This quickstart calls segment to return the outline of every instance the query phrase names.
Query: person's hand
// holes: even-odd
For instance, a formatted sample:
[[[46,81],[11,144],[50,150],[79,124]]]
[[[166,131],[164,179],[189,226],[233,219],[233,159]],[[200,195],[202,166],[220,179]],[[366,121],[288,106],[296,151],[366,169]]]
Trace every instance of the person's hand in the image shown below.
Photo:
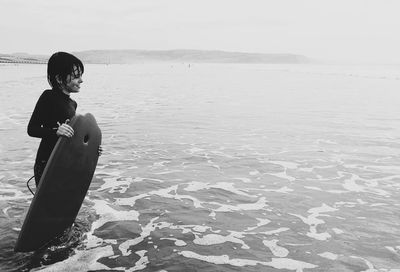
[[[98,156],[101,156],[102,155],[103,149],[101,145],[98,147]]]
[[[67,119],[65,123],[61,124],[58,122],[57,121],[58,127],[58,128],[56,132],[57,136],[62,136],[70,138],[74,135],[74,131],[72,127],[68,125],[69,121],[69,119]]]

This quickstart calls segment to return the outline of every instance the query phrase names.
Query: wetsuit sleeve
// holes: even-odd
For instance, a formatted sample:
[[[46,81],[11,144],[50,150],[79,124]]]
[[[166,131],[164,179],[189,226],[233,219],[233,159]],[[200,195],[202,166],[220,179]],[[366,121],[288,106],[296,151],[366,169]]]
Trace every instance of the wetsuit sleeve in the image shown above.
[[[49,98],[44,92],[40,97],[36,104],[35,108],[30,119],[27,130],[29,136],[34,137],[42,138],[52,136],[54,136],[56,132],[57,131],[53,128],[49,128],[44,126],[44,120],[49,117],[48,112],[49,112],[48,108],[52,105],[50,105],[51,101],[49,101]]]

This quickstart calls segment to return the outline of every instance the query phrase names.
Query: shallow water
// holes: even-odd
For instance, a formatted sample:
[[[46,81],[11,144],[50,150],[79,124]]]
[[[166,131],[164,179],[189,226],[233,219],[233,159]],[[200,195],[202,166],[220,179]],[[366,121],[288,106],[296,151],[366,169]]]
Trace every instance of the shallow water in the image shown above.
[[[24,182],[33,175],[32,167],[39,141],[26,135],[26,127],[37,98],[47,86],[45,65],[0,65],[0,136],[3,140],[0,144],[0,271],[50,271],[291,271],[400,271],[400,226],[399,222],[400,196],[400,106],[400,70],[396,67],[369,67],[314,65],[258,65],[182,64],[138,64],[134,65],[86,65],[81,92],[72,97],[78,101],[78,113],[94,113],[103,133],[103,152],[87,197],[82,206],[69,241],[37,253],[13,253],[13,247],[32,198]]]

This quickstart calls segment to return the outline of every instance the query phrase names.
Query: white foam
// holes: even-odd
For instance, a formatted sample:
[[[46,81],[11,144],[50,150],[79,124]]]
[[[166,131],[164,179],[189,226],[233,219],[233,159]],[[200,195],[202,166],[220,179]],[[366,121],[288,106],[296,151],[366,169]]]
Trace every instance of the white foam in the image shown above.
[[[336,194],[340,194],[347,193],[347,191],[339,190],[328,190],[325,192]]]
[[[318,187],[308,186],[304,186],[304,188],[312,190],[320,191],[324,191],[322,189]]]
[[[338,257],[338,255],[330,252],[326,252],[318,254],[320,256],[327,259],[332,260],[336,260]]]
[[[253,203],[241,204],[235,205],[237,206],[229,205],[224,205],[219,203],[213,202],[209,202],[212,204],[220,205],[221,206],[213,211],[218,212],[226,212],[237,211],[260,210],[267,206],[267,202],[265,197],[260,197],[257,202]]]
[[[9,217],[8,210],[12,207],[9,207],[11,206],[7,207],[2,210],[5,216],[9,218],[10,216]]]
[[[162,197],[175,199],[177,200],[181,200],[188,199],[192,201],[195,208],[203,208],[201,201],[191,196],[182,195],[178,195],[176,192],[178,188],[178,184],[173,186],[153,191],[143,194],[138,195],[133,197],[125,198],[116,198],[115,203],[119,205],[125,205],[134,206],[136,201],[136,200],[144,198],[153,195],[157,195]],[[170,193],[175,191],[175,194]]]
[[[288,175],[286,171],[278,173],[267,173],[270,175],[278,177],[288,181],[292,182],[296,180],[294,177]]]
[[[357,202],[360,204],[366,204],[369,202],[366,202],[361,199],[357,199]]]
[[[183,234],[184,233],[193,233],[195,232],[199,233],[203,233],[209,230],[215,233],[221,232],[219,230],[217,231],[213,231],[210,226],[191,225],[174,225],[170,223],[164,222],[163,223],[159,223],[158,228],[165,227],[167,227],[174,230],[181,230]]]
[[[332,228],[332,231],[336,232],[334,233],[337,234],[343,234],[344,232],[344,231],[338,228]]]
[[[286,245],[291,246],[310,246],[313,244],[308,244],[300,243],[302,244],[296,243],[286,243]]]
[[[191,258],[201,260],[210,263],[219,264],[229,264],[234,266],[238,266],[240,267],[248,265],[254,266],[260,263],[260,262],[255,260],[239,259],[230,259],[228,255],[224,255],[216,256],[211,255],[205,256],[207,255],[201,255],[191,251],[182,251],[177,254],[179,254],[187,258]]]
[[[251,179],[247,178],[238,177],[236,178],[232,178],[238,180],[239,180],[245,183],[250,183],[253,181]]]
[[[209,185],[209,183],[197,182],[198,181],[193,181],[189,183],[188,184],[184,189],[186,191],[191,191],[189,192],[197,191],[205,189],[207,189]]]
[[[147,193],[143,194],[140,194],[132,197],[126,198],[115,198],[115,203],[118,205],[128,205],[132,207],[133,207],[138,199],[141,199],[149,196],[149,194],[145,194]]]
[[[284,186],[278,189],[263,189],[260,191],[271,192],[282,193],[286,194],[294,191],[293,189],[286,187],[288,186]]]
[[[324,203],[323,202],[322,206],[309,209],[308,212],[312,214],[307,217],[304,217],[300,215],[294,214],[290,214],[300,218],[304,223],[310,226],[310,230],[307,234],[307,236],[318,240],[326,240],[332,237],[331,236],[330,234],[326,232],[322,233],[318,233],[317,230],[317,226],[326,222],[322,220],[317,217],[324,216],[330,216],[328,215],[321,214],[323,213],[336,211],[338,210],[334,208],[329,206]]]
[[[171,162],[169,161],[163,161],[159,162],[154,162],[152,166],[152,167],[156,168],[161,167],[165,167],[165,164]]]
[[[329,212],[333,212],[339,210],[335,208],[329,206],[324,203],[323,202],[322,206],[309,209],[308,212],[308,213],[317,214]]]
[[[220,171],[221,171],[221,167],[213,162],[212,160],[208,160],[207,163],[211,164],[211,166],[219,170]]]
[[[96,176],[101,175],[117,177],[120,177],[121,173],[121,171],[117,170],[112,171],[109,169],[105,170],[98,171],[96,170]],[[100,169],[99,167],[96,167],[96,169]]]
[[[25,194],[19,189],[9,187],[11,188],[0,188],[0,201],[18,200],[23,199],[28,199],[26,200],[33,198],[32,194]],[[14,194],[11,196],[2,196],[2,194]]]
[[[400,255],[400,246],[393,247],[389,246],[384,247],[393,253]]]
[[[315,142],[317,142],[317,144],[327,144],[336,145],[339,144],[335,141],[330,140],[326,139],[319,139]]]
[[[314,168],[313,167],[309,167],[305,168],[307,167],[303,167],[302,166],[301,171],[305,172],[309,172],[309,173],[313,172]]]
[[[251,231],[265,225],[269,224],[271,221],[269,219],[255,218],[259,221],[255,227],[249,227],[244,231]]]
[[[166,170],[166,171],[154,173],[156,175],[162,175],[174,173],[179,173],[184,171],[181,170]],[[160,180],[163,182],[165,181]]]
[[[342,185],[346,190],[354,192],[364,192],[376,194],[382,196],[391,196],[389,195],[391,194],[384,190],[376,188],[374,188],[378,186],[378,183],[370,180],[371,181],[366,181],[360,178],[359,176],[352,174],[350,178],[345,180],[343,185]],[[363,186],[357,183],[357,181],[364,181],[367,186]]]
[[[279,257],[284,257],[288,256],[289,252],[287,249],[278,245],[277,246],[278,240],[276,239],[272,239],[274,240],[263,240],[264,245],[269,248],[274,256]]]
[[[254,171],[250,171],[249,174],[249,175],[254,176],[258,175],[261,173],[257,170],[252,170]]]
[[[86,245],[88,248],[95,247],[101,244],[103,240],[93,235],[94,230],[99,228],[108,222],[117,221],[126,221],[131,220],[138,221],[139,214],[136,210],[123,211],[119,211],[113,208],[104,200],[91,200],[94,204],[93,208],[94,208],[96,212],[99,216],[99,219],[93,222],[91,228],[90,232],[87,233],[87,238]],[[109,241],[110,242],[113,240]]]
[[[133,181],[133,179],[131,178],[104,178],[105,183],[96,191],[101,191],[107,189],[111,189],[107,192],[112,193],[113,193],[117,191],[120,193],[125,193],[126,191],[130,186],[130,185]]]
[[[349,206],[353,207],[354,206],[358,204],[356,202],[352,202],[348,201],[347,202],[343,201],[338,201],[340,202],[337,202],[336,201],[335,206]]]
[[[194,147],[186,150],[185,149],[185,153],[187,151],[188,153],[193,154],[203,152],[206,150],[200,148]]]
[[[147,256],[145,254],[148,252],[145,250],[141,250],[134,253],[140,257],[139,259],[135,264],[133,267],[128,268],[122,267],[118,267],[112,269],[114,270],[122,270],[125,272],[130,272],[137,271],[145,269],[150,262],[149,261]]]
[[[116,166],[124,164],[121,162],[109,162],[108,165]]]
[[[182,247],[187,245],[187,243],[185,241],[174,238],[160,238],[160,240],[169,240],[174,241],[174,244],[179,247]]]
[[[400,177],[400,167],[391,165],[376,165],[372,166],[367,166],[366,169],[369,170],[374,170],[378,172],[386,172],[393,173],[397,174],[394,176],[398,178]]]
[[[161,183],[164,183],[164,180],[160,179],[150,178],[145,178],[146,181],[153,181]]]
[[[369,206],[371,207],[375,207],[384,206],[388,206],[388,204],[384,203],[374,203]]]
[[[275,230],[261,232],[253,233],[256,234],[272,235],[273,235],[286,231],[290,230],[291,229],[284,227],[280,227],[282,228],[279,228]]]
[[[129,250],[130,247],[134,245],[138,244],[144,240],[145,238],[149,236],[151,232],[155,230],[157,226],[158,225],[153,222],[159,218],[160,217],[156,217],[151,220],[145,227],[143,227],[139,237],[137,237],[133,239],[129,239],[125,241],[119,245],[119,249],[121,252],[122,256],[127,256],[131,254],[131,250]]]
[[[356,256],[350,256],[350,258],[359,259],[365,262],[365,263],[368,267],[368,269],[361,272],[374,272],[378,271],[376,270],[371,262],[364,258]]]
[[[244,192],[244,190],[241,190],[234,187],[234,183],[224,182],[219,182],[215,184],[205,183],[193,181],[194,182],[189,183],[187,187],[183,190],[190,191],[196,191],[201,190],[214,188],[216,189],[220,189],[231,192],[238,195],[242,195],[248,197],[255,197],[254,195],[250,195]]]
[[[352,175],[351,179],[347,179],[343,185],[344,188],[350,191],[357,192],[364,192],[364,187],[356,183],[356,179],[354,175]]]
[[[286,269],[295,271],[300,272],[304,269],[309,269],[318,267],[316,265],[304,262],[286,258],[272,258],[271,262],[266,262],[254,260],[246,259],[232,259],[227,255],[222,255],[218,256],[212,255],[201,255],[191,251],[182,251],[177,253],[187,258],[191,258],[203,261],[210,263],[221,265],[225,265],[226,264],[239,267],[247,266],[251,266],[262,265],[272,267],[278,269]]]
[[[68,271],[72,272],[79,271],[108,270],[110,268],[103,264],[96,262],[101,258],[113,256],[114,252],[111,246],[107,246],[103,247],[99,247],[91,249],[80,250],[76,250],[74,255],[67,259],[61,262],[56,263],[45,267],[40,270],[41,271],[50,272],[54,271],[55,272],[63,271],[67,272]]]
[[[211,228],[207,226],[201,226],[197,225],[193,227],[193,231],[200,232],[204,232],[208,230],[209,229]]]
[[[230,233],[229,235],[225,236],[220,235],[216,234],[209,234],[205,235],[201,238],[196,235],[196,237],[193,241],[195,244],[200,245],[210,245],[221,244],[226,242],[230,242],[240,244],[242,245],[241,249],[249,249],[249,247],[245,244],[243,240],[238,239],[244,237],[240,234],[236,233]]]
[[[187,199],[192,201],[195,208],[203,208],[202,203],[202,202],[195,198],[191,196],[185,195],[180,195],[176,193],[178,186],[179,185],[175,185],[173,186],[168,188],[150,192],[149,194],[157,195],[161,197],[170,198],[182,201],[182,200]],[[175,194],[171,194],[171,192],[175,192]]]
[[[277,164],[284,167],[286,169],[297,169],[299,165],[300,164],[292,162],[284,161],[269,161],[270,163]]]

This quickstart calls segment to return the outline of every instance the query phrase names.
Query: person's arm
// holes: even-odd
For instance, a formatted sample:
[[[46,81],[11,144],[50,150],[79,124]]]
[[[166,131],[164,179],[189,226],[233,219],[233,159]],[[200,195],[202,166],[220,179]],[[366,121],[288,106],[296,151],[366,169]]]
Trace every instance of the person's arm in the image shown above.
[[[35,108],[28,124],[27,131],[28,135],[32,137],[36,137],[41,138],[51,136],[56,134],[57,128],[48,128],[43,126],[46,116],[48,116],[48,112],[47,108],[51,105],[48,104],[51,103],[45,93],[43,93],[40,97],[36,104]]]

